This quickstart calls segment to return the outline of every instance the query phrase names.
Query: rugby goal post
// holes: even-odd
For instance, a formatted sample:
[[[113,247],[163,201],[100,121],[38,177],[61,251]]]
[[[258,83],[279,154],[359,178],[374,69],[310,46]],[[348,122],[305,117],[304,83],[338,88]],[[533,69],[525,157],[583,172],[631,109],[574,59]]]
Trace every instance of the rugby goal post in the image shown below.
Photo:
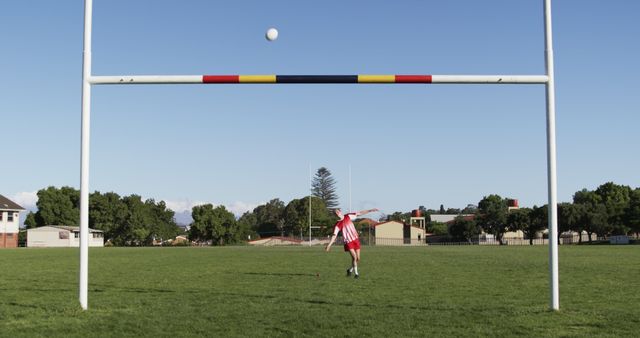
[[[79,288],[79,301],[84,310],[88,309],[88,245],[89,185],[90,126],[91,86],[97,85],[174,84],[279,84],[283,83],[296,84],[318,83],[325,84],[544,84],[546,89],[547,179],[548,191],[549,257],[550,305],[551,310],[559,310],[558,248],[557,233],[557,181],[556,158],[555,97],[551,10],[551,0],[543,0],[545,47],[545,65],[546,73],[542,75],[161,75],[143,76],[133,75],[93,76],[91,70],[91,47],[93,0],[84,0],[84,18],[83,59],[81,109],[81,163],[80,186],[80,251]]]

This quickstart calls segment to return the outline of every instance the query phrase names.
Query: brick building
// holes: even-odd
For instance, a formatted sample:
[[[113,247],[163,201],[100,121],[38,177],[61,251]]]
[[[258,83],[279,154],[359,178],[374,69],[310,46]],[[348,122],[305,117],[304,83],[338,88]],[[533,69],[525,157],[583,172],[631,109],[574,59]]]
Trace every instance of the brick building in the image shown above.
[[[25,209],[2,195],[0,195],[0,248],[14,248],[18,246],[18,238],[20,219],[20,211],[26,210]]]

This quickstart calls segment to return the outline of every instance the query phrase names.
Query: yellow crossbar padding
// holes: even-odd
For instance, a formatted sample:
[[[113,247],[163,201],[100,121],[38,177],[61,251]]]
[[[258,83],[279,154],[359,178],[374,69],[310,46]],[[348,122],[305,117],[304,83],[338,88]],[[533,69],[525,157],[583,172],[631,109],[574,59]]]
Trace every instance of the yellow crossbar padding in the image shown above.
[[[358,82],[361,83],[395,83],[395,75],[358,75]]]
[[[242,83],[275,83],[276,81],[276,75],[240,75],[239,78],[239,82]]]

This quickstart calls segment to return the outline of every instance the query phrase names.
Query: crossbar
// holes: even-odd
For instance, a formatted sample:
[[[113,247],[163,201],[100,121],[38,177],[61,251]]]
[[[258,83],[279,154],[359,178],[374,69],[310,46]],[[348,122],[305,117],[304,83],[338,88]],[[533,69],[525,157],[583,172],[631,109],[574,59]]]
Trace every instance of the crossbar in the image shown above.
[[[546,84],[550,78],[546,75],[119,75],[115,76],[90,76],[89,82],[96,85],[105,84]]]

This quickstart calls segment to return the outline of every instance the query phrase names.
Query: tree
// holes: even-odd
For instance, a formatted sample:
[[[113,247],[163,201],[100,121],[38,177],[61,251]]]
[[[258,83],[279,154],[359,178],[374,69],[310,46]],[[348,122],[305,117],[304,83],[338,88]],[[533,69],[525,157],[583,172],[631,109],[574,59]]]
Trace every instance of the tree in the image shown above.
[[[278,233],[282,234],[285,222],[284,217],[284,212],[285,204],[277,198],[276,198],[263,205],[256,207],[253,211],[256,216],[257,224],[257,231],[261,237],[272,235]]]
[[[145,200],[145,206],[148,210],[150,214],[151,222],[148,227],[150,232],[149,240],[164,240],[171,239],[177,236],[180,230],[176,223],[174,218],[175,212],[167,208],[165,202],[161,201],[157,203],[152,199]]]
[[[429,222],[427,226],[427,231],[437,236],[441,236],[450,234],[449,231],[447,223],[437,222]]]
[[[611,227],[608,222],[607,213],[606,207],[602,204],[597,204],[592,206],[587,206],[582,220],[589,237],[589,242],[593,241],[592,240],[592,234],[595,233],[599,237],[607,236],[606,235],[611,232]]]
[[[461,209],[457,208],[448,208],[445,213],[448,214],[458,215],[461,214]]]
[[[530,221],[527,228],[523,229],[525,234],[530,240],[530,244],[533,244],[533,239],[537,233],[544,230],[548,228],[548,207],[549,206],[545,205],[540,207],[534,206],[531,210],[529,214]]]
[[[441,204],[439,210],[439,214],[445,214],[446,212],[443,204]]]
[[[460,212],[463,214],[475,214],[477,210],[477,206],[473,204],[469,204]]]
[[[166,207],[166,204],[162,201],[156,203],[152,198],[143,202],[140,196],[136,195],[121,197],[113,192],[102,194],[97,190],[89,196],[89,227],[104,231],[105,239],[116,245],[151,245],[154,240],[174,238],[179,232],[174,217],[175,213]],[[46,225],[61,225],[78,226],[79,220],[79,191],[73,188],[65,187],[58,189],[54,187],[49,187],[38,192],[38,212],[30,213],[25,221],[27,228]]]
[[[561,233],[567,231],[573,231],[579,234],[578,244],[582,242],[582,234],[584,227],[581,221],[583,219],[585,210],[584,205],[578,204],[566,203],[562,203],[558,205],[558,231]]]
[[[180,231],[175,222],[173,211],[167,208],[164,201],[156,202],[152,199],[143,200],[139,195],[133,195],[122,197],[113,192],[102,194],[98,191],[89,195],[89,227],[104,231],[105,239],[116,245],[151,245],[156,241],[166,240],[175,237]]]
[[[285,209],[285,221],[287,229],[301,235],[309,230],[309,196],[299,199],[295,199],[290,202]],[[335,217],[329,213],[324,203],[320,198],[311,196],[311,226],[319,226],[321,233],[325,233],[325,228],[330,229]]]
[[[325,204],[328,209],[332,209],[337,207],[339,205],[338,200],[338,196],[336,192],[336,182],[331,173],[327,168],[321,166],[317,171],[312,183],[312,195],[320,198]]]
[[[119,195],[113,192],[102,194],[97,191],[89,195],[89,227],[104,231],[105,240],[109,240],[113,243],[117,242],[124,246],[124,238],[118,238],[122,235],[121,231],[126,228],[123,226],[128,214],[127,205],[124,203]]]
[[[630,193],[630,199],[628,207],[626,208],[624,216],[626,224],[630,227],[630,230],[635,232],[637,236],[640,232],[640,188],[637,188]]]
[[[531,232],[534,229],[530,229],[532,224],[531,217],[531,209],[527,208],[521,208],[512,211],[508,213],[507,218],[507,225],[510,230],[513,231],[521,230],[529,240],[531,246],[533,243],[533,239],[537,231]]]
[[[607,210],[602,201],[602,196],[592,191],[586,189],[582,189],[574,194],[573,198],[574,204],[582,205],[583,210],[580,222],[583,226],[588,235],[589,242],[592,242],[592,234],[595,233],[602,236],[610,230],[608,222]]]
[[[194,221],[191,224],[189,235],[190,240],[194,241],[211,241],[213,245],[223,245],[228,242],[232,238],[236,228],[236,223],[235,216],[223,206],[219,206],[214,208],[212,204],[206,204],[192,207],[192,217]]]
[[[629,205],[631,190],[630,186],[618,185],[612,182],[608,182],[601,185],[594,192],[599,195],[602,203],[606,209],[607,217],[607,221],[609,225],[609,231],[617,235],[623,235],[627,233],[629,229],[624,223],[624,214]]]
[[[394,213],[387,215],[387,217],[386,221],[396,221],[402,223],[404,223],[408,221],[412,214],[408,213],[404,213],[399,211],[394,212]]]
[[[503,236],[507,229],[507,215],[508,209],[506,199],[504,199],[498,195],[490,195],[485,197],[479,202],[476,217],[477,223],[484,231],[494,235],[501,245],[503,244]]]
[[[151,244],[152,240],[150,236],[149,224],[152,222],[150,213],[142,200],[141,196],[133,194],[122,198],[122,200],[127,210],[126,215],[116,230],[114,238],[114,243],[117,245],[128,245],[139,246]]]
[[[27,230],[28,229],[29,229],[37,227],[36,214],[33,212],[29,212],[25,219],[24,224]]]
[[[255,214],[251,211],[246,211],[237,221],[237,231],[235,235],[235,241],[241,241],[255,239],[258,237],[257,228],[257,218]]]
[[[51,186],[47,188],[39,190],[37,194],[38,198],[37,206],[38,210],[35,215],[37,226],[54,225],[79,226],[79,191],[70,187],[62,187],[59,189]]]
[[[462,216],[457,216],[448,228],[448,233],[454,240],[459,241],[467,241],[471,244],[472,239],[480,233],[480,232],[476,223],[473,219],[468,219]]]

